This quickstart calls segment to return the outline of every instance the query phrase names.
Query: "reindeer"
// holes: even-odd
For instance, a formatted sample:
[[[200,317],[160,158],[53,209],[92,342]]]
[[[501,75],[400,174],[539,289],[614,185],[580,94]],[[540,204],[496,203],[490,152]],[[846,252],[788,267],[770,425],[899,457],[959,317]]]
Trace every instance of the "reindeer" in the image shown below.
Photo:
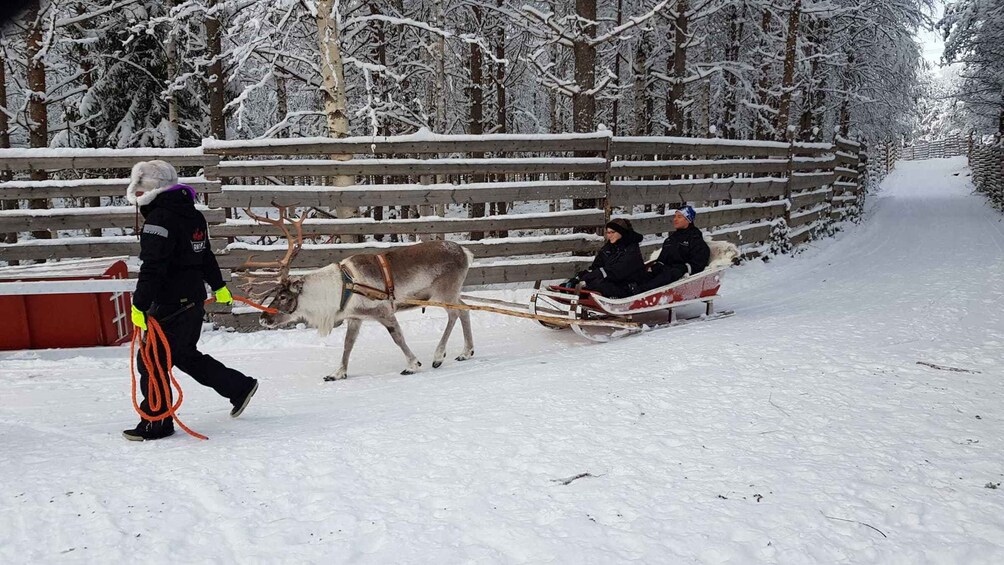
[[[321,336],[326,336],[336,327],[347,321],[341,365],[335,373],[324,377],[325,381],[346,379],[348,361],[364,319],[375,320],[384,326],[407,358],[407,367],[401,374],[413,374],[422,365],[407,345],[395,315],[398,310],[416,307],[405,302],[409,300],[427,300],[446,303],[461,303],[460,292],[473,257],[471,253],[454,242],[446,241],[424,242],[375,255],[365,254],[356,255],[303,276],[289,277],[290,264],[302,247],[302,224],[306,216],[289,221],[295,229],[295,237],[288,228],[286,208],[280,207],[279,219],[274,220],[245,211],[253,219],[279,228],[288,241],[288,251],[280,261],[263,263],[247,260],[245,268],[277,268],[278,281],[265,297],[273,297],[269,306],[275,313],[263,312],[258,320],[263,327],[272,328],[300,321],[317,328]],[[457,319],[461,321],[464,337],[464,351],[455,360],[462,361],[471,358],[474,354],[469,312],[447,309],[448,319],[446,328],[434,354],[433,367],[439,368],[445,359],[447,343]]]

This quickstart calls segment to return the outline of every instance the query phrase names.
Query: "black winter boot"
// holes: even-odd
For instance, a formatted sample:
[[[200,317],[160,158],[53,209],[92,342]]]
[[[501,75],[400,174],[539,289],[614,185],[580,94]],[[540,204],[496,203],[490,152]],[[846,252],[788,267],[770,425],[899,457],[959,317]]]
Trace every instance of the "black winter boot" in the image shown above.
[[[253,380],[251,388],[243,395],[231,400],[233,407],[230,414],[233,418],[239,417],[245,409],[256,392],[259,384],[257,380]]]
[[[170,436],[174,434],[173,418],[166,418],[168,419],[153,422],[146,420],[141,420],[139,424],[133,429],[125,430],[122,433],[126,440],[135,441],[155,440]]]

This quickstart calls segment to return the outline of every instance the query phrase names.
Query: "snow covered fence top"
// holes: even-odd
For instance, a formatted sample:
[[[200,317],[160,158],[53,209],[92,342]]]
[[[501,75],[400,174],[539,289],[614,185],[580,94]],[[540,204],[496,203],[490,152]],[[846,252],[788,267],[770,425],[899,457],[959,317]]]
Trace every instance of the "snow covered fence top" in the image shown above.
[[[408,154],[530,152],[606,151],[612,137],[609,132],[552,134],[515,134],[455,135],[433,134],[424,129],[417,134],[398,136],[362,136],[337,139],[321,137],[313,137],[294,139],[268,139],[221,141],[213,139],[203,140],[202,148],[207,153],[224,156],[263,155],[363,154],[381,154],[404,153]]]
[[[157,159],[170,161],[175,167],[215,167],[219,162],[219,157],[207,154],[199,147],[174,149],[153,148],[109,149],[61,148],[0,149],[0,171],[107,169],[131,169],[136,162]]]

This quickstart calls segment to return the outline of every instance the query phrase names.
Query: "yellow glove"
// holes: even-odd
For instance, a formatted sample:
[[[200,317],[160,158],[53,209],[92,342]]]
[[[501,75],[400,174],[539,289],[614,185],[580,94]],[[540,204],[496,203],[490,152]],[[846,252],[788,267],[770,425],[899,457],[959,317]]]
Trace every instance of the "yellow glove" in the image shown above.
[[[230,292],[226,286],[224,286],[214,292],[215,298],[217,303],[226,305],[233,303],[233,298]]]
[[[131,310],[131,318],[134,325],[144,331],[147,331],[147,326],[146,317],[145,313],[141,311],[134,305],[132,305]]]

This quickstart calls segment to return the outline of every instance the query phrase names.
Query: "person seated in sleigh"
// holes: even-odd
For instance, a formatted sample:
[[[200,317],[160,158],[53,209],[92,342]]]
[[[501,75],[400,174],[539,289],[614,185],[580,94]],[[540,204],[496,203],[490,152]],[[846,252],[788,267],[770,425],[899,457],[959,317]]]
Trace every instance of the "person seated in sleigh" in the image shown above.
[[[674,213],[673,223],[675,230],[665,240],[657,259],[647,266],[647,277],[638,287],[638,291],[643,292],[668,285],[684,277],[700,273],[708,266],[711,253],[710,248],[701,231],[695,224],[696,212],[692,206],[685,206]]]
[[[645,274],[645,264],[639,245],[644,237],[633,230],[631,223],[627,219],[617,218],[606,224],[605,236],[607,241],[597,254],[591,266],[562,285],[569,288],[583,288],[597,292],[607,297],[620,298],[633,294]]]

